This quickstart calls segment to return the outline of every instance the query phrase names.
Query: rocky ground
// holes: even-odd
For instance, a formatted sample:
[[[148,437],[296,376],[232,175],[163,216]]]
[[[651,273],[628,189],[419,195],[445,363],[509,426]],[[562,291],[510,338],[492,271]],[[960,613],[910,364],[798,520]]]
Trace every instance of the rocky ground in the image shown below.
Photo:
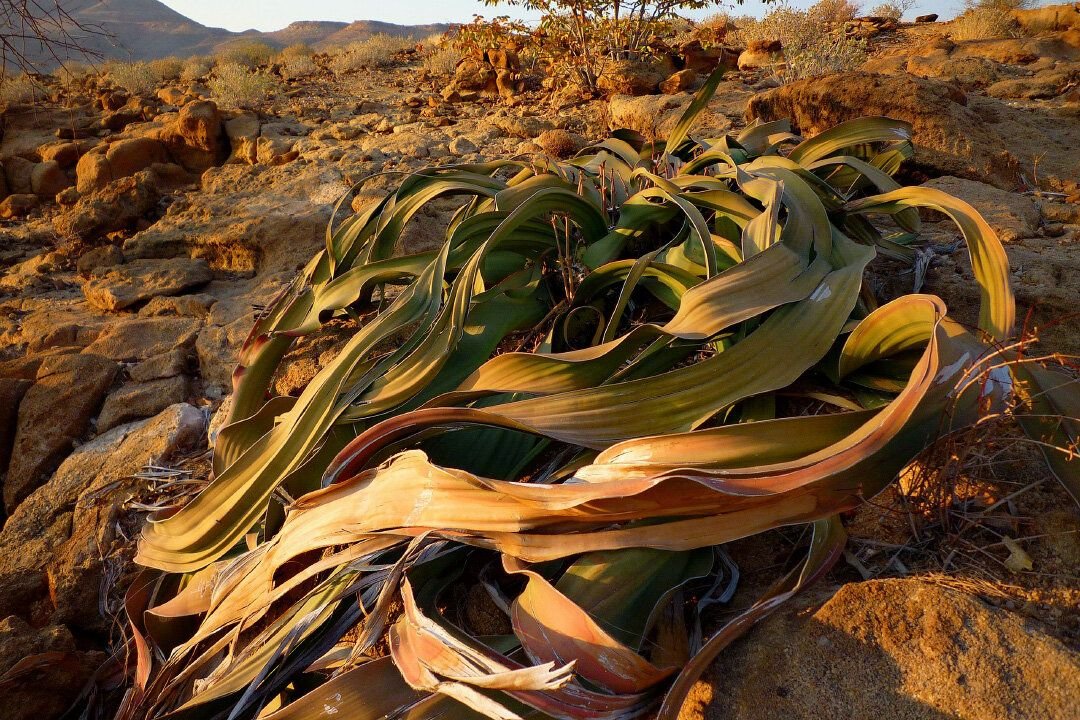
[[[356,182],[377,175],[360,193],[382,189],[421,167],[545,153],[566,157],[618,126],[661,135],[685,107],[700,76],[691,72],[664,84],[670,94],[577,97],[526,83],[514,92],[455,91],[406,58],[390,69],[335,75],[326,70],[297,82],[257,111],[222,111],[200,83],[162,87],[153,96],[133,97],[90,78],[80,87],[54,88],[52,100],[4,112],[0,180],[0,475],[3,491],[0,550],[0,718],[54,718],[74,699],[108,653],[118,651],[121,590],[132,577],[131,542],[156,492],[204,477],[208,421],[228,394],[235,356],[257,313],[322,244],[336,201],[357,195]],[[738,642],[698,689],[697,712],[713,717],[1069,718],[1080,704],[1080,513],[1004,436],[986,439],[978,490],[966,497],[964,530],[919,518],[897,499],[880,500],[853,519],[850,560],[819,587]],[[1023,39],[952,42],[938,25],[901,28],[876,40],[874,56],[861,71],[778,86],[768,71],[733,71],[722,84],[701,130],[706,135],[786,116],[805,135],[860,115],[888,115],[913,122],[918,155],[903,179],[944,189],[975,204],[1006,243],[1019,300],[1029,312],[1027,325],[1052,352],[1080,353],[1080,29]],[[959,319],[971,319],[974,294],[969,267],[951,225],[926,218],[932,256],[925,286],[943,295]],[[749,596],[786,561],[789,536],[737,544]],[[334,353],[334,337],[300,345],[275,385],[281,393],[297,393]],[[1031,568],[1012,571],[1002,534],[1020,539]],[[410,251],[429,243],[422,218],[404,240]],[[909,275],[879,281],[911,284]]]

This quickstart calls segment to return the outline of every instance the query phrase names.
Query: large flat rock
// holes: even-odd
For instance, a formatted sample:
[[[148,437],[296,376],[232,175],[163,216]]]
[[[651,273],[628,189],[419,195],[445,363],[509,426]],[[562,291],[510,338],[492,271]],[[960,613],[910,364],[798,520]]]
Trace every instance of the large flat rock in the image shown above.
[[[172,258],[135,260],[126,264],[105,269],[83,285],[83,291],[90,305],[106,311],[122,310],[155,297],[177,295],[185,291],[205,284],[213,278],[208,264],[204,259]]]

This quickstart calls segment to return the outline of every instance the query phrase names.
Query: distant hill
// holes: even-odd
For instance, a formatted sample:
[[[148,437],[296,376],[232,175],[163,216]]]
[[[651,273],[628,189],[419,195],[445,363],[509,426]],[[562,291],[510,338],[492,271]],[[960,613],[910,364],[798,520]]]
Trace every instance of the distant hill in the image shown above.
[[[156,0],[60,0],[59,5],[83,26],[102,30],[105,35],[92,33],[79,36],[80,43],[107,59],[146,60],[169,56],[187,56],[214,53],[219,46],[241,39],[257,39],[280,49],[299,42],[322,48],[349,44],[378,33],[420,37],[447,30],[449,26],[438,24],[409,26],[373,21],[357,21],[352,23],[325,21],[307,21],[295,22],[280,30],[269,32],[250,30],[239,33],[203,25],[188,18]],[[45,70],[56,64],[46,48],[31,45],[24,48],[24,54]],[[61,59],[82,59],[76,52],[61,53]],[[47,8],[52,6],[52,1],[41,5]]]

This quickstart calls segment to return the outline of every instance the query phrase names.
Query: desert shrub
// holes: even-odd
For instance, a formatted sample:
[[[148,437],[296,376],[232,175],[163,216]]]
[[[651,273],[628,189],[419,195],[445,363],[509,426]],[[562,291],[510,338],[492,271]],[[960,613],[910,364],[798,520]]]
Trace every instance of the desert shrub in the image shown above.
[[[969,204],[931,187],[901,187],[891,176],[913,152],[910,124],[881,117],[852,120],[803,142],[781,121],[751,127],[709,144],[693,139],[692,124],[721,80],[718,72],[662,144],[629,137],[574,160],[423,168],[355,207],[355,214],[329,226],[326,245],[258,317],[240,352],[232,404],[214,447],[214,475],[189,503],[160,499],[164,511],[145,524],[135,561],[150,569],[125,605],[155,661],[130,697],[128,717],[154,717],[161,707],[203,708],[203,717],[252,718],[273,699],[283,717],[312,718],[347,704],[361,717],[459,717],[641,720],[677,718],[692,685],[725,645],[831,567],[845,550],[844,513],[873,501],[926,446],[1013,408],[1075,496],[1075,422],[1046,416],[1079,400],[1075,378],[1040,365],[1014,337],[1016,310],[1007,255],[997,235]],[[960,297],[980,296],[978,329],[951,319],[945,301],[929,294],[885,296],[868,279],[904,258],[915,267],[922,206],[948,213],[968,245],[975,279]],[[729,602],[740,575],[724,546],[738,538],[798,524],[810,538],[795,542],[806,554],[757,602],[718,612],[727,622],[689,663],[669,649],[689,646],[701,606]],[[349,336],[297,398],[272,395],[273,379],[292,345],[331,331]],[[434,247],[410,254],[394,252],[413,217],[439,238]],[[470,621],[459,599],[475,590],[490,606],[483,624]],[[674,664],[674,674],[655,670],[649,661]],[[868,219],[886,215],[897,234]]]
[[[258,74],[238,63],[226,63],[216,65],[213,75],[208,84],[213,96],[220,106],[231,108],[249,108],[257,105],[278,89],[278,83],[265,75]]]
[[[158,84],[161,79],[148,62],[137,61],[139,62],[119,62],[108,65],[106,74],[116,85],[133,94],[146,94],[153,90]]]
[[[310,46],[304,43],[298,43],[285,47],[280,54],[281,58],[285,60],[302,57],[311,58],[315,53],[314,49]]]
[[[845,36],[843,27],[844,17],[852,9],[848,3],[817,3],[807,10],[798,10],[784,3],[773,9],[761,19],[743,18],[738,21],[735,36],[740,43],[748,44],[758,41],[782,41],[786,63],[776,69],[782,80],[789,81],[826,74],[853,70],[868,59],[865,40]]]
[[[217,58],[219,63],[240,65],[252,69],[269,62],[275,54],[274,48],[264,42],[247,40],[242,40],[230,43],[218,48]]]
[[[462,53],[450,44],[445,44],[440,46],[434,46],[426,51],[422,59],[422,68],[432,75],[441,76],[452,75],[462,57]]]
[[[412,41],[407,38],[398,37],[383,33],[377,33],[363,40],[350,45],[341,50],[331,61],[331,68],[337,73],[388,66],[392,64],[395,56],[404,49],[412,45]]]
[[[43,94],[43,90],[28,76],[24,74],[17,75],[0,75],[0,104],[7,105],[15,105],[29,103]]]
[[[152,72],[155,74],[159,81],[168,82],[179,79],[182,72],[185,66],[185,61],[177,57],[167,57],[150,61],[148,64]]]
[[[871,8],[867,14],[871,16],[882,17],[898,22],[911,10],[916,6],[918,0],[888,0]]]
[[[203,79],[211,72],[214,67],[214,59],[207,56],[194,56],[187,59],[180,73],[180,79],[185,82],[192,82]]]
[[[978,40],[1021,37],[1023,33],[1019,24],[1009,11],[992,7],[978,7],[969,10],[954,20],[949,26],[949,34],[955,40]]]
[[[635,0],[617,3],[609,0],[489,0],[488,5],[518,5],[541,13],[539,24],[534,28],[503,15],[490,21],[477,15],[473,22],[459,28],[455,42],[468,56],[479,56],[484,50],[511,46],[523,56],[531,54],[557,81],[576,84],[592,90],[598,89],[598,80],[607,70],[623,61],[652,61],[668,50],[652,40],[662,38],[672,39],[676,42],[691,31],[692,26],[676,14],[679,9],[702,8],[717,4],[714,0]]]
[[[1029,9],[1034,7],[1039,4],[1039,0],[965,0],[964,4],[967,9],[992,9],[1006,12],[1014,10]]]
[[[283,76],[287,78],[294,79],[302,78],[310,76],[318,72],[319,68],[318,66],[310,55],[293,55],[295,56],[283,58],[281,63]]]
[[[860,12],[860,4],[851,0],[821,0],[806,10],[811,18],[825,27],[832,27],[843,24],[857,16]]]
[[[90,65],[72,60],[67,60],[58,68],[52,73],[63,85],[69,85],[83,81],[89,75],[94,71]]]

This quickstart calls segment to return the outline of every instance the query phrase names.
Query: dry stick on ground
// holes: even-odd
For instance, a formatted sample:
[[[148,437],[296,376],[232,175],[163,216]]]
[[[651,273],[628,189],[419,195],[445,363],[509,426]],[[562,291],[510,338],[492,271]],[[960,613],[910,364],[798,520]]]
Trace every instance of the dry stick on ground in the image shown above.
[[[11,67],[30,74],[41,71],[38,62],[32,59],[36,50],[44,50],[58,64],[62,66],[65,60],[62,56],[74,53],[88,59],[102,59],[101,53],[88,48],[85,43],[91,36],[109,37],[109,33],[99,25],[80,22],[56,0],[52,2],[33,0],[0,0],[0,75],[6,74]]]

